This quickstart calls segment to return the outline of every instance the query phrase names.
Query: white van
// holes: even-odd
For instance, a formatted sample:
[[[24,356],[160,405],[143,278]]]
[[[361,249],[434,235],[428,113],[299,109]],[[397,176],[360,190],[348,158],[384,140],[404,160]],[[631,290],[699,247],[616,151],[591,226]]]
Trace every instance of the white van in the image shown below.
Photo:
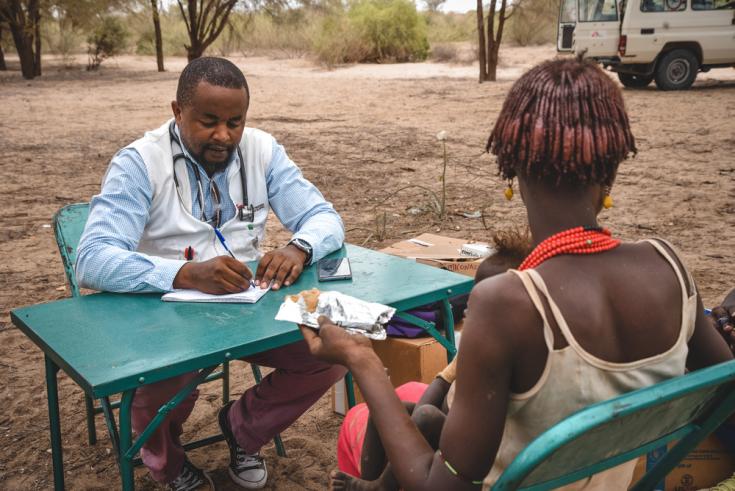
[[[654,79],[658,88],[664,90],[678,90],[690,88],[699,71],[708,71],[712,68],[735,67],[735,0],[562,0],[560,10],[557,47],[558,51],[571,52],[597,60],[605,67],[617,73],[620,80],[626,87],[645,87]]]

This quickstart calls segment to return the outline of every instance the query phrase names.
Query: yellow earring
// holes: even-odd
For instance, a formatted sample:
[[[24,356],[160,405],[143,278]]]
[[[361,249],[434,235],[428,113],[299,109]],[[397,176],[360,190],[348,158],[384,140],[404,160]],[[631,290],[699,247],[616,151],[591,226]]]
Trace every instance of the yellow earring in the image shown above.
[[[512,186],[514,180],[510,179],[508,181],[508,187],[504,190],[504,194],[505,198],[509,201],[513,199],[514,193]]]
[[[606,186],[605,191],[606,192],[605,196],[603,200],[603,206],[605,209],[609,209],[613,207],[613,200],[610,193],[611,189],[610,186]]]

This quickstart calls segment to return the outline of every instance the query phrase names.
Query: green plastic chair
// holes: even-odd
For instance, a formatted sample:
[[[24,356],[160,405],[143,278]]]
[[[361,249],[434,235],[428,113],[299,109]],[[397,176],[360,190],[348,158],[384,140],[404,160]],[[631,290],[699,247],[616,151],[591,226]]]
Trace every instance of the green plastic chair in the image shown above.
[[[77,248],[89,214],[89,203],[77,203],[62,207],[53,217],[54,232],[72,297],[77,297],[81,295],[76,279],[75,268]],[[95,422],[95,414],[103,413],[113,446],[117,452],[119,448],[119,438],[113,410],[119,407],[119,401],[112,402],[108,397],[100,398],[100,405],[96,406],[93,399],[85,392],[86,420],[88,435],[88,441],[91,446],[97,442]],[[222,399],[224,404],[229,401],[229,361],[222,364],[222,370],[214,372],[207,377],[206,382],[222,379]],[[192,442],[184,446],[187,449],[193,449],[222,439],[210,437],[196,442]],[[274,441],[278,455],[283,457],[287,455],[280,435],[276,435]],[[262,376],[259,365],[251,364],[252,369],[256,382],[260,383]]]
[[[648,471],[630,490],[637,491],[651,490],[700,442],[735,412],[735,360],[697,371],[590,406],[566,418],[539,436],[517,456],[493,487],[493,491],[522,489],[536,491],[553,489],[601,472],[663,446],[674,440],[679,440],[653,468]]]

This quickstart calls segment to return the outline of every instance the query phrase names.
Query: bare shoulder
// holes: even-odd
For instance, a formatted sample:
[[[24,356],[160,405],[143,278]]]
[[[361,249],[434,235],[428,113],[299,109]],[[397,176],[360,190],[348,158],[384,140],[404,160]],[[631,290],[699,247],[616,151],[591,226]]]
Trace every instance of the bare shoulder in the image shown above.
[[[536,330],[541,320],[540,316],[529,296],[519,277],[513,273],[507,272],[486,279],[477,284],[472,290],[468,304],[467,315],[464,328],[463,339],[474,340],[488,339],[508,341],[515,345],[524,339],[528,339],[528,335],[532,330]]]

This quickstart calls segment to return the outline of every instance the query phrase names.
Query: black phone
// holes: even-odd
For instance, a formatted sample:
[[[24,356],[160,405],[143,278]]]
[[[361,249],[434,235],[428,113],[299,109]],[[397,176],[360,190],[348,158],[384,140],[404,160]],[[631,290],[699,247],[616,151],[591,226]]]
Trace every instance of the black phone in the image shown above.
[[[319,281],[327,281],[347,279],[352,279],[352,273],[349,258],[333,258],[325,259],[320,259],[317,264]]]

